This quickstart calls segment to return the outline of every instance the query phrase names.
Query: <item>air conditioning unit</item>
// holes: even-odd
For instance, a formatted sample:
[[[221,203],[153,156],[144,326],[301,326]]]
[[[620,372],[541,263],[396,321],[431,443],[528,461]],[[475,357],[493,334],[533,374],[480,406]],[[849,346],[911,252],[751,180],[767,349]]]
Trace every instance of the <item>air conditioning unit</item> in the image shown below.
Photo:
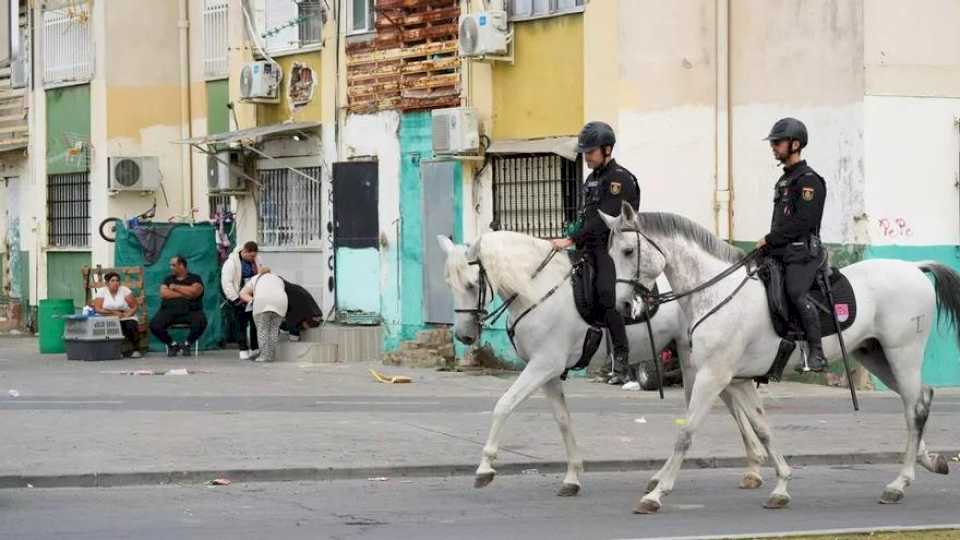
[[[433,150],[435,154],[464,154],[477,153],[479,149],[479,129],[475,111],[471,108],[465,107],[437,109],[432,111],[432,134]]]
[[[142,156],[140,157],[111,157],[108,161],[109,168],[108,189],[112,191],[157,191],[160,186],[160,173],[158,156]]]
[[[247,101],[274,103],[279,102],[280,92],[280,85],[282,78],[282,71],[278,64],[268,61],[255,61],[244,65],[241,71],[240,84],[241,99]]]
[[[252,176],[252,163],[240,150],[227,150],[208,156],[207,180],[208,192],[212,194],[218,193],[229,192],[236,194],[245,190],[246,176]]]
[[[461,15],[459,21],[459,53],[461,57],[472,57],[505,55],[508,51],[508,45],[512,40],[512,34],[509,30],[508,17],[505,11],[485,11]]]

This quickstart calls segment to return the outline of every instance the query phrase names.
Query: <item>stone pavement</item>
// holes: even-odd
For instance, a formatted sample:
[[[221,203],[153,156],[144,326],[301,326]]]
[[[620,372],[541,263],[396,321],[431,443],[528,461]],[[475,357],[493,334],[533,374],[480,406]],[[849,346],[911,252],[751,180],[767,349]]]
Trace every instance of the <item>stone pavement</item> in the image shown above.
[[[202,481],[221,475],[237,480],[275,480],[471,474],[478,462],[495,401],[511,384],[514,374],[470,374],[366,364],[256,363],[238,361],[236,351],[207,352],[198,358],[147,357],[143,359],[85,363],[66,361],[62,355],[39,355],[33,338],[0,338],[0,487],[120,485]],[[906,441],[900,398],[889,392],[861,392],[861,413],[853,414],[847,389],[784,382],[761,389],[778,445],[794,464],[890,463],[898,459]],[[574,377],[565,385],[575,433],[589,470],[653,469],[669,455],[683,410],[681,389],[671,388],[663,402],[653,393],[628,392]],[[561,440],[547,402],[538,394],[508,420],[498,470],[505,473],[536,469],[541,472],[561,469],[564,457]],[[689,466],[740,466],[744,452],[734,424],[721,404],[694,440]],[[925,436],[932,450],[958,454],[960,427],[960,389],[939,389]],[[412,377],[413,384],[388,385],[375,382],[368,369]],[[127,373],[152,370],[166,375],[132,375]]]

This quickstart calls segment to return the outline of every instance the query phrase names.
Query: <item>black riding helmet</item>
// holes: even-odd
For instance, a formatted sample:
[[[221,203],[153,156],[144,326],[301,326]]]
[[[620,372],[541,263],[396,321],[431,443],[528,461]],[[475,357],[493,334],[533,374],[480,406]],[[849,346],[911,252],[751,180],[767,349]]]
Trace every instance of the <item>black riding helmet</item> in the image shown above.
[[[763,139],[768,141],[793,140],[799,141],[801,150],[807,145],[808,139],[807,130],[803,122],[794,118],[789,117],[778,120],[772,128],[768,136]]]
[[[595,121],[585,125],[579,134],[578,141],[577,151],[581,153],[586,152],[604,146],[614,146],[616,142],[614,131],[609,125],[603,122]]]

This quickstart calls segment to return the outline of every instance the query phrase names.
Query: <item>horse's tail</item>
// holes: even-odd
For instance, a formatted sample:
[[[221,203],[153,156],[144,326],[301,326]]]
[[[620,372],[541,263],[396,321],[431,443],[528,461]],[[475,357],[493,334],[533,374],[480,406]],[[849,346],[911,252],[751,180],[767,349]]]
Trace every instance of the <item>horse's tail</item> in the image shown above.
[[[946,313],[957,332],[958,343],[960,343],[960,273],[940,263],[929,261],[916,264],[922,272],[931,274],[934,278],[934,287],[937,299],[938,314]]]

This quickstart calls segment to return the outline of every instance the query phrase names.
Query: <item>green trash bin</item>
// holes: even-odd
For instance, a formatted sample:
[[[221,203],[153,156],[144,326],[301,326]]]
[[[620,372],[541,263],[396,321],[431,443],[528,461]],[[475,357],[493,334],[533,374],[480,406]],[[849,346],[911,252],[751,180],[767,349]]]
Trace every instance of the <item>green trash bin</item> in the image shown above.
[[[65,325],[65,317],[74,314],[75,309],[72,299],[48,299],[39,301],[38,312],[39,336],[39,349],[42,354],[65,353],[65,345],[63,337]]]

